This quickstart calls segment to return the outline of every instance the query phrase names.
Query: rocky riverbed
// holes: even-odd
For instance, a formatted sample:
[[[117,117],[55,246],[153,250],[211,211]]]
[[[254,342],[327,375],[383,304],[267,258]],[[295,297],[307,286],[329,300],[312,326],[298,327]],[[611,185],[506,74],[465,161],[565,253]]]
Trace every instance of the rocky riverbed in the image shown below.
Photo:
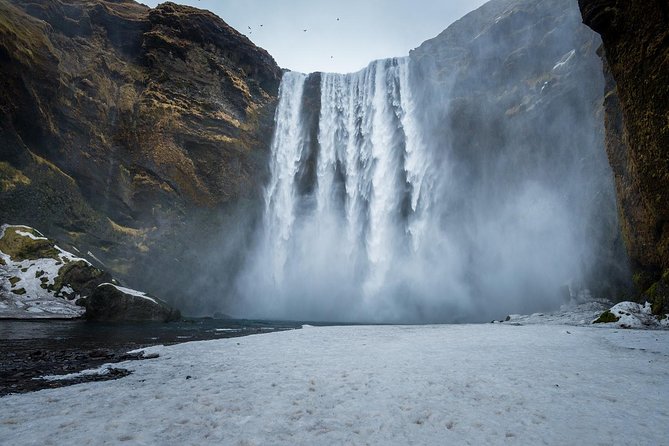
[[[66,320],[32,321],[4,320],[0,322],[0,397],[12,393],[24,393],[49,388],[61,387],[84,382],[108,380],[120,378],[130,374],[127,370],[113,367],[114,363],[135,359],[139,360],[154,359],[151,355],[127,352],[154,345],[168,345],[191,341],[235,337],[298,328],[301,324],[235,320],[193,319],[176,323],[110,324]],[[71,374],[100,367],[109,363],[108,372],[101,374],[79,375],[70,379],[41,379],[46,376]]]

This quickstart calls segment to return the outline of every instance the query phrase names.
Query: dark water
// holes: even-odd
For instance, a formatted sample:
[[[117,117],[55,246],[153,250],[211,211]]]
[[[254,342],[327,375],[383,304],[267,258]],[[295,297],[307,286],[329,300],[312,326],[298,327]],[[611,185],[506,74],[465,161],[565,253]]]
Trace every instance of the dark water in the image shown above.
[[[171,344],[183,342],[224,338],[291,329],[300,328],[302,324],[298,322],[284,322],[240,320],[192,319],[171,323],[106,323],[58,320],[36,321],[0,320],[0,353],[5,349],[16,349],[18,345],[32,346],[44,348],[66,348],[76,346],[82,348],[108,348],[129,345],[143,346],[161,344]]]
[[[302,322],[284,322],[241,320],[187,319],[179,322],[169,323],[101,323],[82,321],[54,320],[23,321],[19,320],[0,320],[0,396],[12,393],[21,393],[73,384],[90,380],[113,379],[126,376],[128,372],[120,369],[106,377],[52,382],[40,380],[39,377],[47,375],[61,375],[135,358],[128,358],[127,351],[154,345],[166,345],[184,342],[228,338],[301,328]]]

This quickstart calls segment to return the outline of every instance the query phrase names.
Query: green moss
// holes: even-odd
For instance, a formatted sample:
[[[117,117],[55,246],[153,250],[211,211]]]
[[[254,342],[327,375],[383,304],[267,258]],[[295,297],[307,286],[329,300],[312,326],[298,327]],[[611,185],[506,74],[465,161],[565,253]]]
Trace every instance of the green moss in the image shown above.
[[[35,273],[35,278],[39,278],[46,273],[42,270],[40,270]]]
[[[31,180],[20,171],[14,168],[6,162],[0,162],[0,191],[7,192],[12,190],[19,186],[27,186],[31,184]]]
[[[12,287],[22,280],[18,277],[11,277],[9,280],[9,281],[12,286]]]
[[[26,294],[26,290],[23,288],[19,288],[21,289],[12,290],[12,294],[13,293],[17,295],[24,295]]]
[[[49,286],[48,289],[56,293],[60,292],[65,285],[71,286],[75,291],[79,291],[77,285],[76,286],[77,281],[73,280],[72,273],[75,275],[81,274],[81,270],[85,271],[86,280],[89,281],[98,278],[104,274],[103,271],[91,266],[83,260],[79,260],[77,261],[72,261],[67,263],[59,269],[57,277],[54,280],[54,284]]]
[[[15,261],[32,260],[43,258],[52,258],[57,260],[59,252],[54,246],[54,243],[50,240],[41,238],[36,240],[32,238],[18,234],[17,231],[32,233],[36,237],[43,237],[40,233],[34,230],[23,227],[8,227],[5,231],[4,235],[0,240],[0,251],[8,255]]]
[[[616,316],[608,310],[604,311],[597,320],[593,321],[593,323],[611,323],[619,321],[620,318]]]
[[[657,315],[661,315],[666,304],[666,302],[664,298],[660,296],[657,296],[650,300],[651,304],[651,308],[652,314]]]
[[[642,295],[643,299],[651,303],[651,307],[652,313],[658,316],[666,312],[669,307],[669,282],[667,279],[667,273],[665,272],[662,277],[662,279],[652,284]]]

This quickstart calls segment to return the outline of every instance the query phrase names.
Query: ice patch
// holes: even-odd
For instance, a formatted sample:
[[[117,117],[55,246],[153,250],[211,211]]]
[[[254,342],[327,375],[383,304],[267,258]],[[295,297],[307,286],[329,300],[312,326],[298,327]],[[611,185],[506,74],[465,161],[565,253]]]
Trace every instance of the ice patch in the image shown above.
[[[590,325],[591,321],[596,318],[612,304],[608,301],[591,301],[578,304],[574,303],[562,305],[559,311],[543,313],[535,313],[531,315],[510,314],[504,322],[509,323],[525,325],[545,324],[552,325]]]
[[[561,71],[565,69],[568,65],[575,55],[576,51],[577,50],[573,49],[562,57],[556,64],[553,68],[552,70],[555,71]]]
[[[599,325],[614,326],[622,328],[665,328],[669,327],[669,321],[665,315],[665,319],[659,320],[657,316],[652,314],[651,304],[647,302],[643,305],[637,303],[625,301],[615,305],[608,310],[612,314],[619,319],[615,322],[596,324]]]
[[[30,238],[34,240],[49,240],[45,237],[39,237],[32,234],[33,233],[17,230],[16,229],[15,233],[21,236]]]
[[[72,373],[64,375],[48,375],[40,377],[34,379],[40,380],[51,381],[63,381],[72,380],[84,377],[97,376],[103,376],[109,374],[111,365],[106,364],[96,369],[88,369],[80,372]]]
[[[104,266],[106,266],[105,264],[90,251],[87,251],[87,255],[89,256],[99,263]]]
[[[132,289],[123,287],[110,283],[103,283],[97,287],[99,287],[107,285],[111,286],[123,293],[148,300],[156,304],[159,304],[155,299],[146,295],[146,293],[142,292]]]

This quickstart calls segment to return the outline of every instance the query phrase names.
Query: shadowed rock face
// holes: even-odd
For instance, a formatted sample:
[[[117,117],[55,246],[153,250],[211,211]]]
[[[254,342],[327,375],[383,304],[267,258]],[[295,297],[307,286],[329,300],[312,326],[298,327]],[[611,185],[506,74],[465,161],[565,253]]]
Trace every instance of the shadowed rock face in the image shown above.
[[[181,316],[179,311],[171,308],[161,300],[138,293],[133,294],[126,292],[111,284],[102,284],[96,288],[92,294],[83,302],[86,309],[85,319],[99,321],[150,321],[167,322],[179,320]]]
[[[669,112],[669,4],[662,0],[650,0],[642,2],[631,2],[611,0],[578,0],[584,22],[601,35],[604,49],[603,56],[607,76],[606,101],[606,140],[609,159],[615,175],[622,229],[635,273],[635,281],[640,291],[645,291],[645,298],[654,299],[654,312],[669,311],[669,298],[655,295],[666,286],[652,286],[669,268]]]
[[[85,252],[89,250],[117,275],[141,286],[160,283],[145,273],[148,269],[179,270],[178,255],[194,238],[206,243],[207,229],[219,226],[219,211],[229,205],[256,200],[266,175],[266,159],[281,71],[270,56],[210,12],[166,2],[153,10],[129,0],[0,0],[0,218],[0,222],[21,222],[32,225]]]

